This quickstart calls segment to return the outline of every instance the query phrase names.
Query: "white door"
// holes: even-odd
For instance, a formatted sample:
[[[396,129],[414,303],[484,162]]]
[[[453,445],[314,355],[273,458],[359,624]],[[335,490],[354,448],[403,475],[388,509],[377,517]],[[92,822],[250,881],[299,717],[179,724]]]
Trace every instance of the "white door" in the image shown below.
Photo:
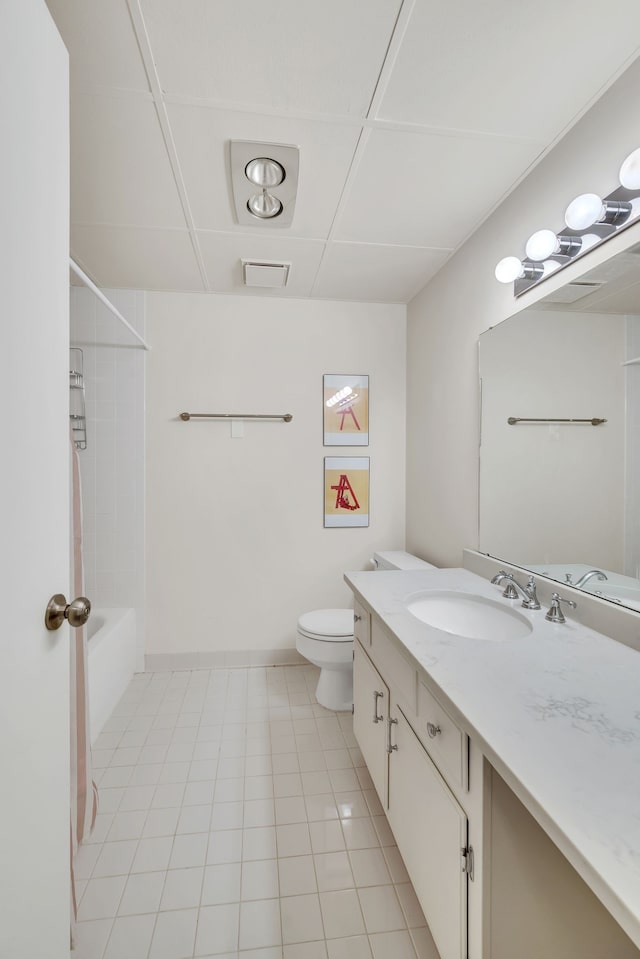
[[[69,218],[68,109],[68,68],[66,51],[42,0],[1,0],[0,5],[0,287],[0,457],[0,510],[2,613],[0,643],[0,956],[15,959],[69,959],[69,626],[50,633],[44,628],[44,610],[51,595],[63,591],[69,599],[68,304],[68,222]]]

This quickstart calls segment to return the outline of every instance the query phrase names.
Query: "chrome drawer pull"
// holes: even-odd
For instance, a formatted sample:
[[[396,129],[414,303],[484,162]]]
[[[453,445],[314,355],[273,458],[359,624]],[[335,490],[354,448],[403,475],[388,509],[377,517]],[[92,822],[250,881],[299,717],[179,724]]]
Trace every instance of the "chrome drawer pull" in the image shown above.
[[[376,724],[384,719],[383,715],[377,715],[378,702],[378,698],[383,697],[385,693],[381,692],[375,691],[373,692],[374,702],[374,707],[373,722]]]
[[[358,622],[362,620],[362,615],[356,614],[354,612],[354,622]]]
[[[391,729],[392,725],[398,723],[398,718],[388,718],[388,736],[387,751],[390,755],[394,750],[398,750],[398,745],[396,744],[392,745],[391,740]]]
[[[438,734],[442,733],[441,727],[430,722],[427,722],[427,731],[430,738],[435,739]]]

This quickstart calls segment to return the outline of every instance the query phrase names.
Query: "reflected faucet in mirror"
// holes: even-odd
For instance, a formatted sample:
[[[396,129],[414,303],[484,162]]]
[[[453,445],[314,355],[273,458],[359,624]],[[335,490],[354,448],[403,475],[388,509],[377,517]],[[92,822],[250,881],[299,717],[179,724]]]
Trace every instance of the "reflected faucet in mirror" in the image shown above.
[[[607,581],[608,577],[600,570],[593,569],[585,573],[574,583],[572,581],[572,573],[567,573],[565,578],[568,585],[572,585],[576,588],[582,588],[587,582],[595,577],[597,579],[601,581]]]

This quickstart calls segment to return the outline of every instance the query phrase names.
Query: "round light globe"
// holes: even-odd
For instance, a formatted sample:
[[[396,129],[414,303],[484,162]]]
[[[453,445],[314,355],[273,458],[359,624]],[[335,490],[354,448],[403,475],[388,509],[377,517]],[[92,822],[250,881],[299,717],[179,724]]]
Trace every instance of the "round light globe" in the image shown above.
[[[640,149],[635,149],[624,161],[620,169],[619,178],[621,185],[626,188],[632,190],[640,190]]]
[[[514,256],[510,256],[500,260],[495,269],[495,275],[497,280],[502,283],[510,283],[514,281],[518,278],[523,275],[523,265],[520,259]]]
[[[283,206],[280,200],[264,190],[262,194],[258,194],[251,197],[247,204],[249,211],[258,218],[263,219],[268,219],[276,217],[282,212]]]
[[[526,246],[526,254],[528,258],[536,262],[545,260],[559,249],[559,243],[556,234],[550,230],[545,229],[536,232],[528,240]]]
[[[574,199],[567,208],[565,215],[565,220],[566,224],[569,228],[577,231],[586,229],[596,223],[601,218],[603,211],[603,201],[598,195],[590,193],[581,195]]]

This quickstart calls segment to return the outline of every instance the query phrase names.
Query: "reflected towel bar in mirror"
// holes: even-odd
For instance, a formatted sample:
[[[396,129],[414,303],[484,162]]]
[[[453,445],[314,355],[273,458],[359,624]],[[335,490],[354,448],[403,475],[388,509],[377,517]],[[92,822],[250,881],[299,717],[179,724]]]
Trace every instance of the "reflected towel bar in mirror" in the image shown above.
[[[293,415],[289,413],[283,414],[250,414],[244,413],[240,414],[222,413],[215,414],[211,413],[195,413],[183,412],[179,414],[181,420],[186,421],[197,418],[236,420],[281,420],[285,422],[289,422],[293,419]]]
[[[509,417],[507,421],[509,425],[515,425],[519,423],[587,423],[593,426],[597,426],[607,422],[604,418],[542,418],[533,418]]]

